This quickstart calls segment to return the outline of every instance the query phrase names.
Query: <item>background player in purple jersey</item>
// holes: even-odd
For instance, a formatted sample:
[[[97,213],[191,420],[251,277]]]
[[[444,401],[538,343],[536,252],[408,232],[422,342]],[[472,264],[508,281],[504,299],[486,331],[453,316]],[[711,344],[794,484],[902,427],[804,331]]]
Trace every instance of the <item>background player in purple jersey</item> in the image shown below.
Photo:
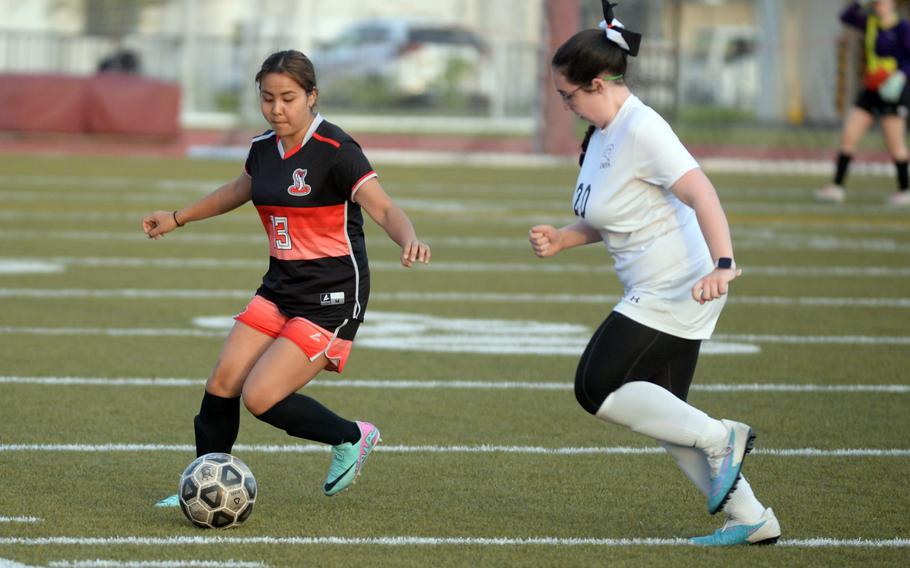
[[[558,48],[552,59],[554,83],[567,108],[591,124],[583,144],[583,157],[572,204],[577,221],[559,229],[549,224],[531,227],[529,237],[535,255],[544,259],[572,247],[603,241],[612,257],[625,294],[590,340],[579,362],[575,382],[576,400],[589,414],[656,439],[706,497],[709,514],[723,510],[728,518],[723,527],[710,535],[692,539],[692,543],[708,546],[774,543],[782,532],[773,511],[759,503],[741,471],[745,455],[751,448],[754,435],[748,424],[714,418],[686,402],[702,340],[710,338],[724,304],[729,284],[741,274],[733,260],[733,249],[728,223],[713,185],[663,118],[631,93],[626,84],[627,56],[637,55],[641,35],[626,30],[613,16],[612,5],[603,1],[604,17],[600,30],[582,30]]]
[[[840,17],[843,23],[864,32],[866,66],[862,88],[844,123],[834,179],[831,184],[815,192],[814,197],[820,201],[840,203],[845,199],[844,183],[855,148],[875,119],[879,118],[886,145],[896,167],[898,191],[889,197],[888,203],[897,207],[910,206],[910,179],[908,175],[908,151],[906,143],[906,127],[910,105],[910,88],[907,84],[907,78],[910,74],[910,24],[897,13],[894,0],[874,0],[852,3],[843,10]]]
[[[333,457],[322,491],[331,496],[348,487],[358,476],[367,457],[380,440],[378,428],[367,422],[346,420],[308,396],[296,393],[324,369],[341,372],[364,314],[369,292],[369,273],[363,231],[361,208],[400,246],[402,266],[430,262],[430,248],[418,239],[408,216],[386,195],[358,144],[342,130],[315,113],[318,96],[314,66],[304,54],[291,50],[269,55],[255,78],[260,96],[261,112],[272,129],[253,139],[244,173],[197,201],[176,211],[156,211],[143,218],[142,227],[149,238],[157,239],[185,224],[225,213],[253,200],[268,236],[270,251],[269,269],[250,304],[238,316],[205,387],[202,403],[194,422],[197,455],[231,451],[239,430],[240,399],[253,415],[293,436],[333,445]],[[159,506],[177,506],[176,494],[159,502]]]

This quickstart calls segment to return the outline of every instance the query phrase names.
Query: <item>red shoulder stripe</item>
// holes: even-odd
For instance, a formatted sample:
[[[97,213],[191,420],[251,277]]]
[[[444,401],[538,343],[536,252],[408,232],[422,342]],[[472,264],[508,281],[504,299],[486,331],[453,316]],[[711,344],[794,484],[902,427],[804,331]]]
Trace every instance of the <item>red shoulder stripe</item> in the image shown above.
[[[352,196],[357,192],[364,183],[369,180],[373,178],[377,178],[378,174],[373,170],[364,175],[352,186],[351,191]]]
[[[320,135],[314,132],[312,136],[316,139],[329,144],[339,149],[341,144],[337,141]]]

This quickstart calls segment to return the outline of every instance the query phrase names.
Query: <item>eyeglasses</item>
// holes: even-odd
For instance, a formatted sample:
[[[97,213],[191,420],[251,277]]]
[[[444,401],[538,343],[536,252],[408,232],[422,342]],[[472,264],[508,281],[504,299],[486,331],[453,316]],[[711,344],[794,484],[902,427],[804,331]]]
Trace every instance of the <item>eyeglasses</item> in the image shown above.
[[[584,88],[584,84],[578,87],[567,93],[557,89],[557,92],[562,99],[563,103],[570,103],[575,94],[580,90]]]
[[[570,103],[575,94],[586,87],[586,85],[581,85],[567,93],[557,89],[557,92],[562,99],[564,103]],[[610,76],[604,76],[598,77],[604,81],[615,81],[620,79],[623,77],[623,73]]]

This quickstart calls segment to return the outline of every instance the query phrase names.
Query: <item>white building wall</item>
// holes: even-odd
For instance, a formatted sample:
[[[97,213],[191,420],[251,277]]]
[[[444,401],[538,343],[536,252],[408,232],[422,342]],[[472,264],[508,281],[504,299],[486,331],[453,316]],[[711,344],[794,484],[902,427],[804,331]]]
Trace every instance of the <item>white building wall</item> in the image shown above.
[[[52,31],[75,32],[80,30],[82,26],[82,17],[78,0],[0,0],[0,31]]]

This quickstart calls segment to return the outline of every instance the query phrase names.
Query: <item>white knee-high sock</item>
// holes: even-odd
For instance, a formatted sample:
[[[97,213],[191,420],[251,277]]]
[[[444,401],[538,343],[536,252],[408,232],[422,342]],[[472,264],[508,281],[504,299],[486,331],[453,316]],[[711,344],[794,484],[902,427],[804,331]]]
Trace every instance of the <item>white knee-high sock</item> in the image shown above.
[[[596,416],[606,421],[626,426],[632,430],[662,441],[682,446],[701,448],[707,448],[724,442],[727,435],[726,427],[718,420],[691,406],[660,386],[644,381],[634,381],[624,385],[609,395],[598,410]]]
[[[672,456],[681,470],[695,485],[703,495],[707,496],[709,492],[711,484],[711,472],[704,452],[697,448],[677,445],[666,442],[661,442],[661,446]]]
[[[761,502],[756,498],[750,485],[745,477],[741,476],[736,486],[729,499],[723,508],[728,517],[737,522],[747,524],[757,523],[765,509]]]
[[[710,487],[710,469],[704,452],[697,448],[680,446],[664,442],[660,443],[673,458],[678,466],[706,497]],[[736,523],[751,524],[759,520],[764,511],[764,506],[756,498],[748,481],[743,475],[738,482],[736,488],[723,508],[726,515]]]

